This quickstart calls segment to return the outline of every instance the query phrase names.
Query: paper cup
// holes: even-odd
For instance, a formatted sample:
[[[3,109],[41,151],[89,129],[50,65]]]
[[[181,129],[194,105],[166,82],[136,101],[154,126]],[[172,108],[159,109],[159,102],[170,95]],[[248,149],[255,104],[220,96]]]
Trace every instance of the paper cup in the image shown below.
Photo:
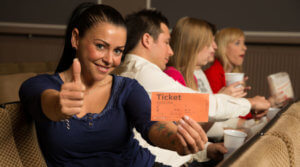
[[[267,117],[269,120],[273,119],[276,115],[281,109],[279,108],[269,108],[267,115]]]
[[[234,83],[239,81],[243,81],[244,77],[244,73],[225,73],[225,76],[226,86],[228,86]]]
[[[229,155],[241,146],[244,142],[247,135],[246,133],[236,130],[224,130],[224,145],[227,149],[228,151],[225,156],[226,158]]]

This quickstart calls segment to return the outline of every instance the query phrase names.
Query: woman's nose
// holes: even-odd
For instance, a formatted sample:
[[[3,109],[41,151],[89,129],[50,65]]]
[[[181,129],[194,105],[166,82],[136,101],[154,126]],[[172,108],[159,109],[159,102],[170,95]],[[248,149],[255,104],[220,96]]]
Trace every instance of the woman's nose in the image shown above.
[[[112,64],[113,59],[113,55],[112,54],[114,53],[108,52],[108,54],[107,52],[103,58],[103,61],[107,64]]]
[[[215,51],[217,49],[217,45],[215,41],[213,41],[213,44],[212,44]]]

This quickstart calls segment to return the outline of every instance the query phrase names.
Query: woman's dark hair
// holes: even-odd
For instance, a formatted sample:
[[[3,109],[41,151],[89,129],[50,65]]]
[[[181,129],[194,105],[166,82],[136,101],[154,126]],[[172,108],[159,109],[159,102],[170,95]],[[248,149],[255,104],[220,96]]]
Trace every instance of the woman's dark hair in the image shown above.
[[[65,37],[65,43],[63,53],[55,72],[62,72],[68,69],[72,64],[76,54],[76,50],[72,47],[71,42],[72,32],[74,28],[77,28],[79,32],[79,36],[82,37],[85,35],[85,32],[98,23],[102,22],[106,22],[119,26],[126,28],[126,26],[123,18],[119,12],[110,6],[97,4],[88,2],[87,3],[83,3],[78,6],[73,12],[70,19],[66,30]]]

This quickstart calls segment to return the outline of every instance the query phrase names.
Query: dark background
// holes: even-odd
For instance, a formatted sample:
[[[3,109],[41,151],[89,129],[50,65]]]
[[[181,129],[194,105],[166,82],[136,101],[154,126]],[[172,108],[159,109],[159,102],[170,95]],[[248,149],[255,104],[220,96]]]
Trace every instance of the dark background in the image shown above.
[[[273,31],[300,32],[300,1],[296,0],[250,0],[246,1],[242,0],[211,0],[207,1],[197,0],[151,0],[151,7],[162,11],[170,21],[172,27],[178,19],[184,16],[190,16],[205,19],[217,25],[218,28],[229,27],[227,26],[238,27],[247,31]],[[1,0],[0,11],[0,22],[36,23],[41,24],[65,24],[71,12],[79,3],[87,1],[98,2],[97,0],[15,0]],[[146,1],[140,0],[102,0],[101,3],[111,5],[121,11],[124,15],[137,9],[138,8],[146,8]]]
[[[227,26],[238,27],[247,31],[277,31],[300,32],[300,1],[296,0],[222,0],[183,0],[152,0],[151,5],[152,7],[162,11],[168,18],[172,26],[173,26],[178,19],[184,16],[190,16],[207,20],[217,25],[218,28],[229,27]]]

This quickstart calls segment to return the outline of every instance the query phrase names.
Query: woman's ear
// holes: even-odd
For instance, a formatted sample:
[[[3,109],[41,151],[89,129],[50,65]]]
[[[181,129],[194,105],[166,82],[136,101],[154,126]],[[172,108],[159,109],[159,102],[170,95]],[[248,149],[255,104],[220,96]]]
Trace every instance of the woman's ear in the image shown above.
[[[73,48],[77,50],[78,49],[79,41],[79,30],[76,28],[74,28],[72,32],[71,43]]]
[[[152,44],[153,40],[152,36],[148,33],[145,33],[142,38],[141,41],[142,45],[146,48],[150,48],[151,44]]]

